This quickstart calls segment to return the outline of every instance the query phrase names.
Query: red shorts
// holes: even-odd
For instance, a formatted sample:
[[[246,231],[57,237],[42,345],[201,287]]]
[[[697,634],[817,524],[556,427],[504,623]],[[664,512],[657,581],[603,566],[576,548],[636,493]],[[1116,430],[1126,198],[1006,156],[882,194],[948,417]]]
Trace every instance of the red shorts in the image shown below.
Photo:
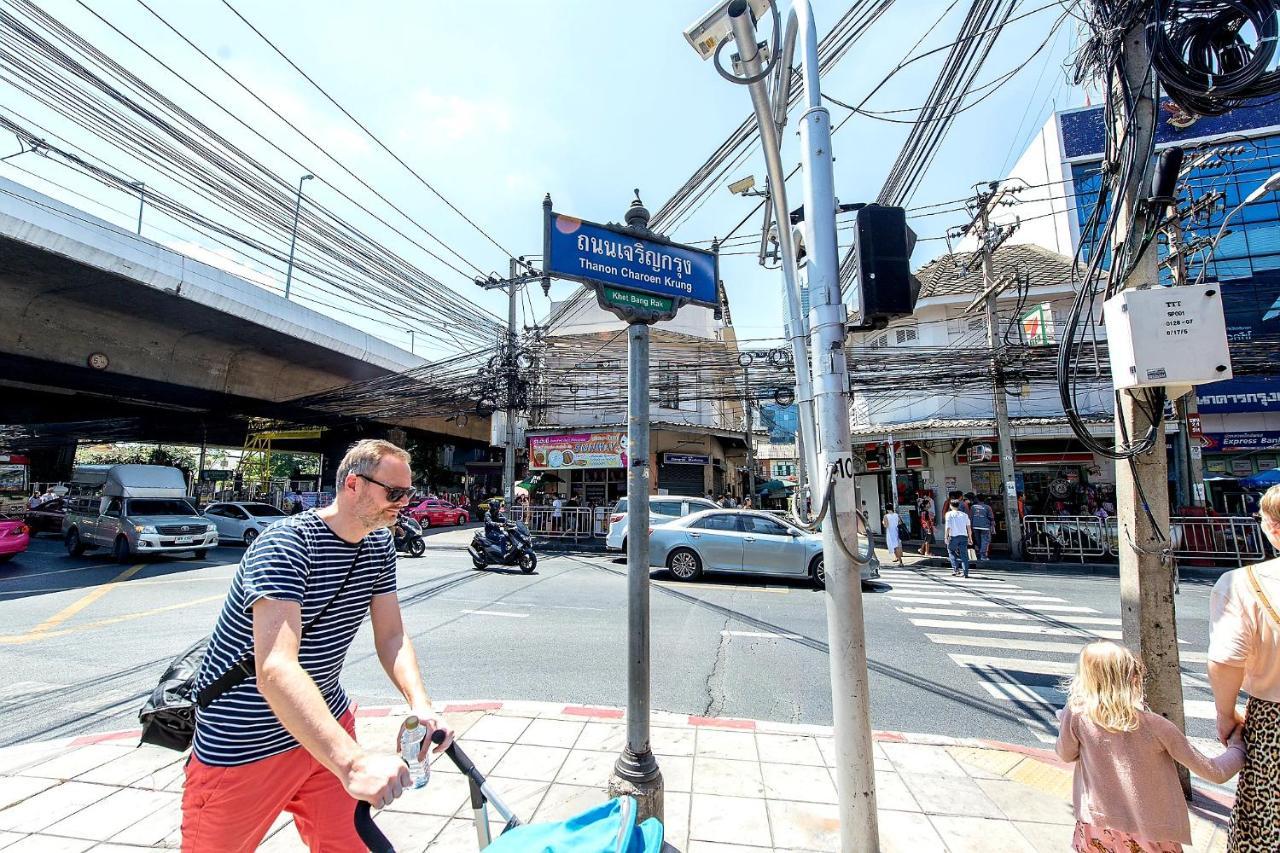
[[[186,767],[182,806],[182,850],[194,853],[234,853],[254,851],[281,812],[293,814],[298,833],[312,852],[366,850],[353,828],[355,802],[338,779],[306,750],[299,747],[266,759],[233,767],[209,766],[192,755]],[[354,717],[350,710],[338,720],[354,738]]]

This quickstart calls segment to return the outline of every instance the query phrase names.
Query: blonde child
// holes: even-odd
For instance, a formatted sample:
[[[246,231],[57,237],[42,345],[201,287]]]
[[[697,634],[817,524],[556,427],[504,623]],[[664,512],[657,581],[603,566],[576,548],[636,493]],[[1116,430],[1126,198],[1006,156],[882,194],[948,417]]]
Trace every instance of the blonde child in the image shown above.
[[[1189,818],[1174,762],[1180,763],[1196,774],[1215,783],[1222,783],[1240,771],[1246,757],[1239,728],[1231,735],[1226,752],[1210,759],[1194,747],[1174,724],[1144,707],[1142,666],[1129,650],[1112,642],[1092,642],[1082,649],[1065,708],[1060,713],[1061,727],[1055,750],[1063,760],[1076,763],[1073,784],[1074,811],[1077,819],[1072,849],[1081,853],[1178,853],[1191,842]]]

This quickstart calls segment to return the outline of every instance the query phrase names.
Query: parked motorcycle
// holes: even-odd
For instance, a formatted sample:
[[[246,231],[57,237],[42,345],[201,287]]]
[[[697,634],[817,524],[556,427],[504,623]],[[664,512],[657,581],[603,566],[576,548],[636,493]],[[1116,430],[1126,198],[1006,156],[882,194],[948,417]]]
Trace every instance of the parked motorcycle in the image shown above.
[[[395,548],[398,553],[405,553],[412,557],[421,557],[425,553],[426,547],[421,525],[406,513],[402,512],[393,528],[393,535]]]
[[[532,547],[530,533],[522,521],[497,523],[487,522],[483,531],[477,530],[468,549],[475,569],[483,569],[492,564],[518,566],[523,573],[530,574],[536,569],[537,557]]]

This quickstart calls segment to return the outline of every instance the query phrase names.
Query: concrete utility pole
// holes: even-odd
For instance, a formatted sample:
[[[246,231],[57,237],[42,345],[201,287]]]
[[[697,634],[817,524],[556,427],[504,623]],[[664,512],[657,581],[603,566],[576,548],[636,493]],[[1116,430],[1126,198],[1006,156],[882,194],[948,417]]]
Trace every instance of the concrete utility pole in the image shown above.
[[[1001,361],[1001,342],[997,310],[999,289],[996,285],[992,256],[994,249],[989,218],[991,206],[1003,196],[993,188],[989,194],[979,194],[979,221],[980,231],[977,236],[982,259],[983,286],[987,294],[985,304],[988,344],[990,349],[993,380],[993,405],[995,415],[1006,527],[1012,560],[1021,560],[1023,550],[1021,519],[1018,512],[1016,479],[1014,467],[1015,459],[1009,420],[1006,389]]]
[[[1154,423],[1133,396],[1140,391],[1120,393],[1116,414],[1117,446],[1139,440],[1154,427],[1157,438],[1150,451],[1116,463],[1117,505],[1122,630],[1124,643],[1139,656],[1145,667],[1145,697],[1150,708],[1185,730],[1184,711],[1174,598],[1174,578],[1165,531],[1169,530],[1167,470],[1161,411],[1154,411]],[[1147,184],[1147,162],[1155,128],[1156,113],[1145,19],[1124,34],[1119,72],[1123,76],[1134,105],[1131,113],[1119,79],[1112,79],[1108,95],[1115,123],[1107,130],[1115,141],[1128,136],[1143,162],[1133,169],[1127,184],[1119,187],[1114,199],[1115,228],[1112,243],[1113,259],[1134,231],[1142,227],[1140,207]],[[1157,285],[1158,273],[1155,240],[1150,242],[1121,286],[1126,289]],[[1191,792],[1188,772],[1179,766],[1184,793],[1189,799]]]
[[[505,401],[506,431],[503,484],[507,508],[512,509],[515,505],[516,417],[515,398],[518,378],[516,359],[517,333],[516,328],[517,319],[518,287],[517,279],[519,271],[517,258],[510,258],[509,263],[509,278],[507,286],[508,304],[508,324],[505,353],[503,363],[506,376],[506,397]]]
[[[860,576],[864,557],[858,549],[858,495],[851,447],[845,338],[847,317],[839,289],[830,116],[822,101],[819,85],[817,33],[808,0],[797,0],[788,17],[783,57],[790,55],[792,38],[800,37],[805,98],[799,129],[804,180],[805,238],[811,304],[812,384],[815,394],[817,444],[804,443],[818,458],[811,471],[816,506],[827,508],[822,528],[836,760],[835,767],[842,852],[875,853],[879,846],[869,702],[869,685]],[[785,285],[795,316],[800,315],[794,253],[789,244],[789,214],[785,204],[780,150],[763,83],[749,84],[770,172],[772,199],[778,224]],[[742,65],[748,74],[759,75],[760,57],[754,25],[745,0],[734,0],[727,9]],[[796,358],[796,376],[803,376],[805,364]]]
[[[637,801],[639,821],[651,816],[664,818],[664,781],[650,744],[650,564],[649,560],[650,426],[650,384],[649,377],[650,331],[648,323],[632,322],[628,324],[628,425],[627,470],[628,524],[626,540],[628,597],[628,673],[627,738],[625,747],[617,760],[607,788],[609,796],[631,795]],[[626,213],[625,222],[631,228],[647,234],[650,214],[637,197]]]

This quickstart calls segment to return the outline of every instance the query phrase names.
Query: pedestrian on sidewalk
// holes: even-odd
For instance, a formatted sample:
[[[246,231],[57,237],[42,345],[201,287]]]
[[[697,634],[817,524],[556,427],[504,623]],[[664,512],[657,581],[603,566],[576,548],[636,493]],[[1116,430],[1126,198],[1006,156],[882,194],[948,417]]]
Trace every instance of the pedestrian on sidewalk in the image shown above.
[[[975,559],[982,561],[987,561],[989,557],[989,552],[995,519],[994,513],[985,496],[978,494],[970,510],[970,517],[974,538]]]
[[[894,564],[900,566],[904,565],[901,538],[901,520],[892,503],[886,505],[886,511],[882,519],[883,529],[885,533],[886,547],[894,556]]]
[[[263,532],[246,552],[233,579],[194,685],[198,691],[221,679],[251,651],[252,674],[197,711],[193,752],[185,768],[181,831],[183,851],[252,851],[282,812],[291,812],[303,841],[313,851],[364,849],[351,818],[357,799],[385,808],[412,784],[408,769],[397,753],[398,738],[383,752],[363,748],[355,739],[354,713],[338,679],[355,634],[368,614],[379,662],[427,730],[422,757],[436,728],[446,732],[445,748],[453,736],[432,708],[396,597],[396,555],[389,529],[413,491],[407,453],[389,442],[363,439],[350,449],[336,470],[336,498],[330,506],[282,519]]]
[[[1210,599],[1211,633],[1208,656],[1208,674],[1215,699],[1219,740],[1226,740],[1237,725],[1242,725],[1246,759],[1238,784],[1229,832],[1228,849],[1231,853],[1280,850],[1280,559],[1223,573],[1214,586]],[[1280,487],[1272,486],[1260,502],[1261,528],[1274,547],[1280,548]],[[1241,688],[1249,696],[1243,717],[1235,706]]]
[[[1131,651],[1107,640],[1086,644],[1069,687],[1066,706],[1060,713],[1060,731],[1055,750],[1064,761],[1074,762],[1073,799],[1076,822],[1072,849],[1081,853],[1181,853],[1183,844],[1192,843],[1187,809],[1175,761],[1205,779],[1220,784],[1234,776],[1245,763],[1245,745],[1238,728],[1228,738],[1226,751],[1211,759],[1200,752],[1172,722],[1146,709],[1143,693],[1143,668]],[[1247,850],[1271,850],[1275,847],[1251,847]]]
[[[951,499],[950,508],[944,518],[944,537],[947,543],[948,553],[953,575],[967,578],[969,574],[969,566],[968,551],[972,533],[970,518],[961,508],[960,499]]]
[[[921,526],[922,538],[920,553],[924,556],[931,556],[931,547],[933,543],[935,527],[931,499],[925,498],[919,502],[919,514]]]

